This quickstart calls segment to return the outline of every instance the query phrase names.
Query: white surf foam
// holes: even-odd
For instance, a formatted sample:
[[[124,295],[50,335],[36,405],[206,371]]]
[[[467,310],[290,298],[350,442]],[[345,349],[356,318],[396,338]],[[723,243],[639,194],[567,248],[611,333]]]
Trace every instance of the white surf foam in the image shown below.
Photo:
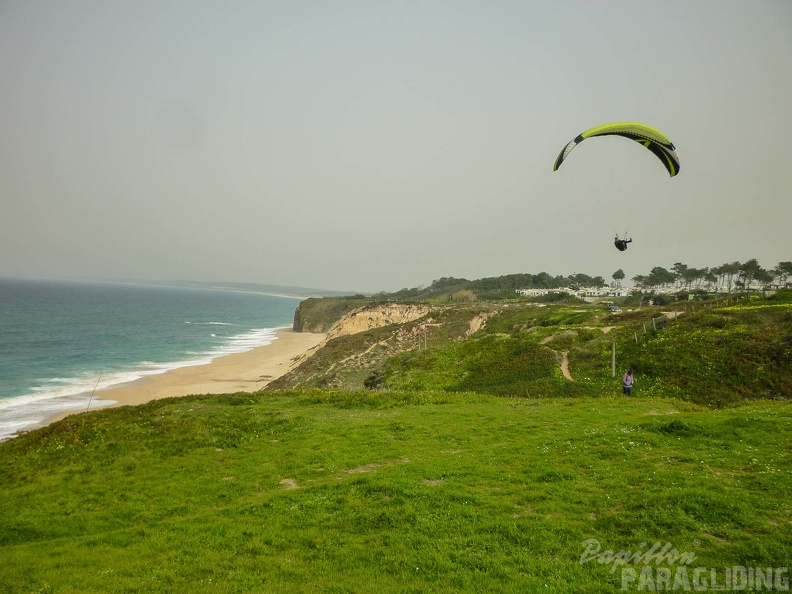
[[[232,337],[214,350],[191,354],[183,360],[168,362],[141,362],[125,370],[108,373],[102,373],[100,377],[90,374],[72,378],[51,378],[25,395],[0,399],[0,441],[13,437],[17,433],[40,425],[50,418],[62,413],[87,409],[90,401],[90,409],[113,405],[116,401],[96,399],[92,393],[131,383],[149,376],[163,374],[178,368],[208,364],[215,358],[230,354],[244,352],[270,344],[277,339],[276,331],[287,327],[255,329]]]

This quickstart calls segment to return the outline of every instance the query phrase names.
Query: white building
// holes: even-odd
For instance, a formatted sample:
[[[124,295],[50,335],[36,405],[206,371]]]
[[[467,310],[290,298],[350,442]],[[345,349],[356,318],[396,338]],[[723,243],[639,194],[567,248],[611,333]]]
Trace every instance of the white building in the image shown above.
[[[536,297],[551,294],[566,293],[589,301],[593,301],[599,298],[606,297],[625,297],[631,295],[631,290],[623,287],[615,288],[614,287],[583,287],[576,290],[568,287],[551,289],[542,288],[536,289],[517,289],[516,292],[521,295],[527,297]]]

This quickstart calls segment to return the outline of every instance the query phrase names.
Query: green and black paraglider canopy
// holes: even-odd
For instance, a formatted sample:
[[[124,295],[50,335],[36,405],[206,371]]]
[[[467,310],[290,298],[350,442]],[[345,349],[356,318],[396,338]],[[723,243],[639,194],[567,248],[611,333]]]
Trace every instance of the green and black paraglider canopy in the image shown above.
[[[553,171],[557,170],[575,147],[586,139],[601,136],[621,136],[635,141],[650,150],[663,164],[672,178],[679,173],[680,167],[679,158],[674,145],[669,138],[659,131],[646,125],[635,122],[615,122],[594,127],[581,133],[569,142],[561,151],[554,164]]]

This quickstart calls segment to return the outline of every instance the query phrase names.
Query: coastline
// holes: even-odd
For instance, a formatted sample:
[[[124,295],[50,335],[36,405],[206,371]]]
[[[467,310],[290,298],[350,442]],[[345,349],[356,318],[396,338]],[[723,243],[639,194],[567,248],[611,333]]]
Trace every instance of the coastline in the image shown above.
[[[94,400],[104,401],[102,408],[137,405],[157,399],[200,394],[221,394],[241,392],[256,392],[298,365],[325,339],[325,334],[298,332],[285,328],[276,330],[276,339],[269,344],[257,347],[245,352],[230,354],[218,357],[206,364],[180,367],[161,374],[147,377],[134,382],[104,389],[96,392]],[[81,414],[73,411],[59,414],[48,419],[39,426],[45,426],[73,414]]]

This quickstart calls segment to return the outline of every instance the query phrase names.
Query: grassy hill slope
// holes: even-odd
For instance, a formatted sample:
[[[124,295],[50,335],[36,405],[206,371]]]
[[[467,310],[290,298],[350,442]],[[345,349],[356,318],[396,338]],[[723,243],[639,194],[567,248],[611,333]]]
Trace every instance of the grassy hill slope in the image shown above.
[[[678,312],[662,307],[649,307],[613,314],[594,304],[541,304],[521,302],[478,303],[436,306],[430,314],[407,324],[396,324],[330,340],[324,349],[292,372],[273,383],[269,389],[318,387],[352,389],[364,388],[468,391],[514,397],[601,396],[619,394],[621,374],[629,367],[636,372],[636,394],[679,398],[704,405],[720,407],[755,398],[789,398],[792,393],[792,292],[785,291],[767,299],[754,298],[678,306]],[[485,317],[486,324],[474,334],[469,333],[472,319]],[[565,355],[573,382],[563,378],[560,366]],[[615,344],[618,377],[611,376],[611,356]],[[323,321],[328,328],[337,318]]]
[[[675,318],[654,307],[612,315],[597,306],[508,302],[459,304],[434,308],[421,318],[336,338],[280,381],[281,389],[252,394],[183,397],[77,415],[0,444],[0,592],[374,592],[437,591],[591,593],[623,591],[621,567],[595,561],[580,563],[586,541],[597,540],[603,549],[637,551],[656,542],[696,556],[692,567],[715,568],[723,584],[723,567],[786,568],[792,555],[792,389],[792,296],[782,293],[773,298],[691,307]],[[620,371],[630,365],[637,373],[636,396],[623,398],[609,368],[614,343]],[[349,309],[326,301],[325,325]],[[628,569],[657,575],[654,563],[633,563]],[[574,381],[565,378],[560,367],[565,360]]]
[[[619,592],[622,571],[596,561],[580,564],[584,540],[597,539],[605,550],[638,550],[641,543],[671,543],[677,550],[696,554],[695,567],[786,567],[792,552],[792,475],[789,464],[792,405],[770,401],[712,412],[676,401],[625,398],[532,400],[443,392],[300,391],[173,399],[73,416],[59,423],[0,444],[0,592],[370,592],[441,591]]]

